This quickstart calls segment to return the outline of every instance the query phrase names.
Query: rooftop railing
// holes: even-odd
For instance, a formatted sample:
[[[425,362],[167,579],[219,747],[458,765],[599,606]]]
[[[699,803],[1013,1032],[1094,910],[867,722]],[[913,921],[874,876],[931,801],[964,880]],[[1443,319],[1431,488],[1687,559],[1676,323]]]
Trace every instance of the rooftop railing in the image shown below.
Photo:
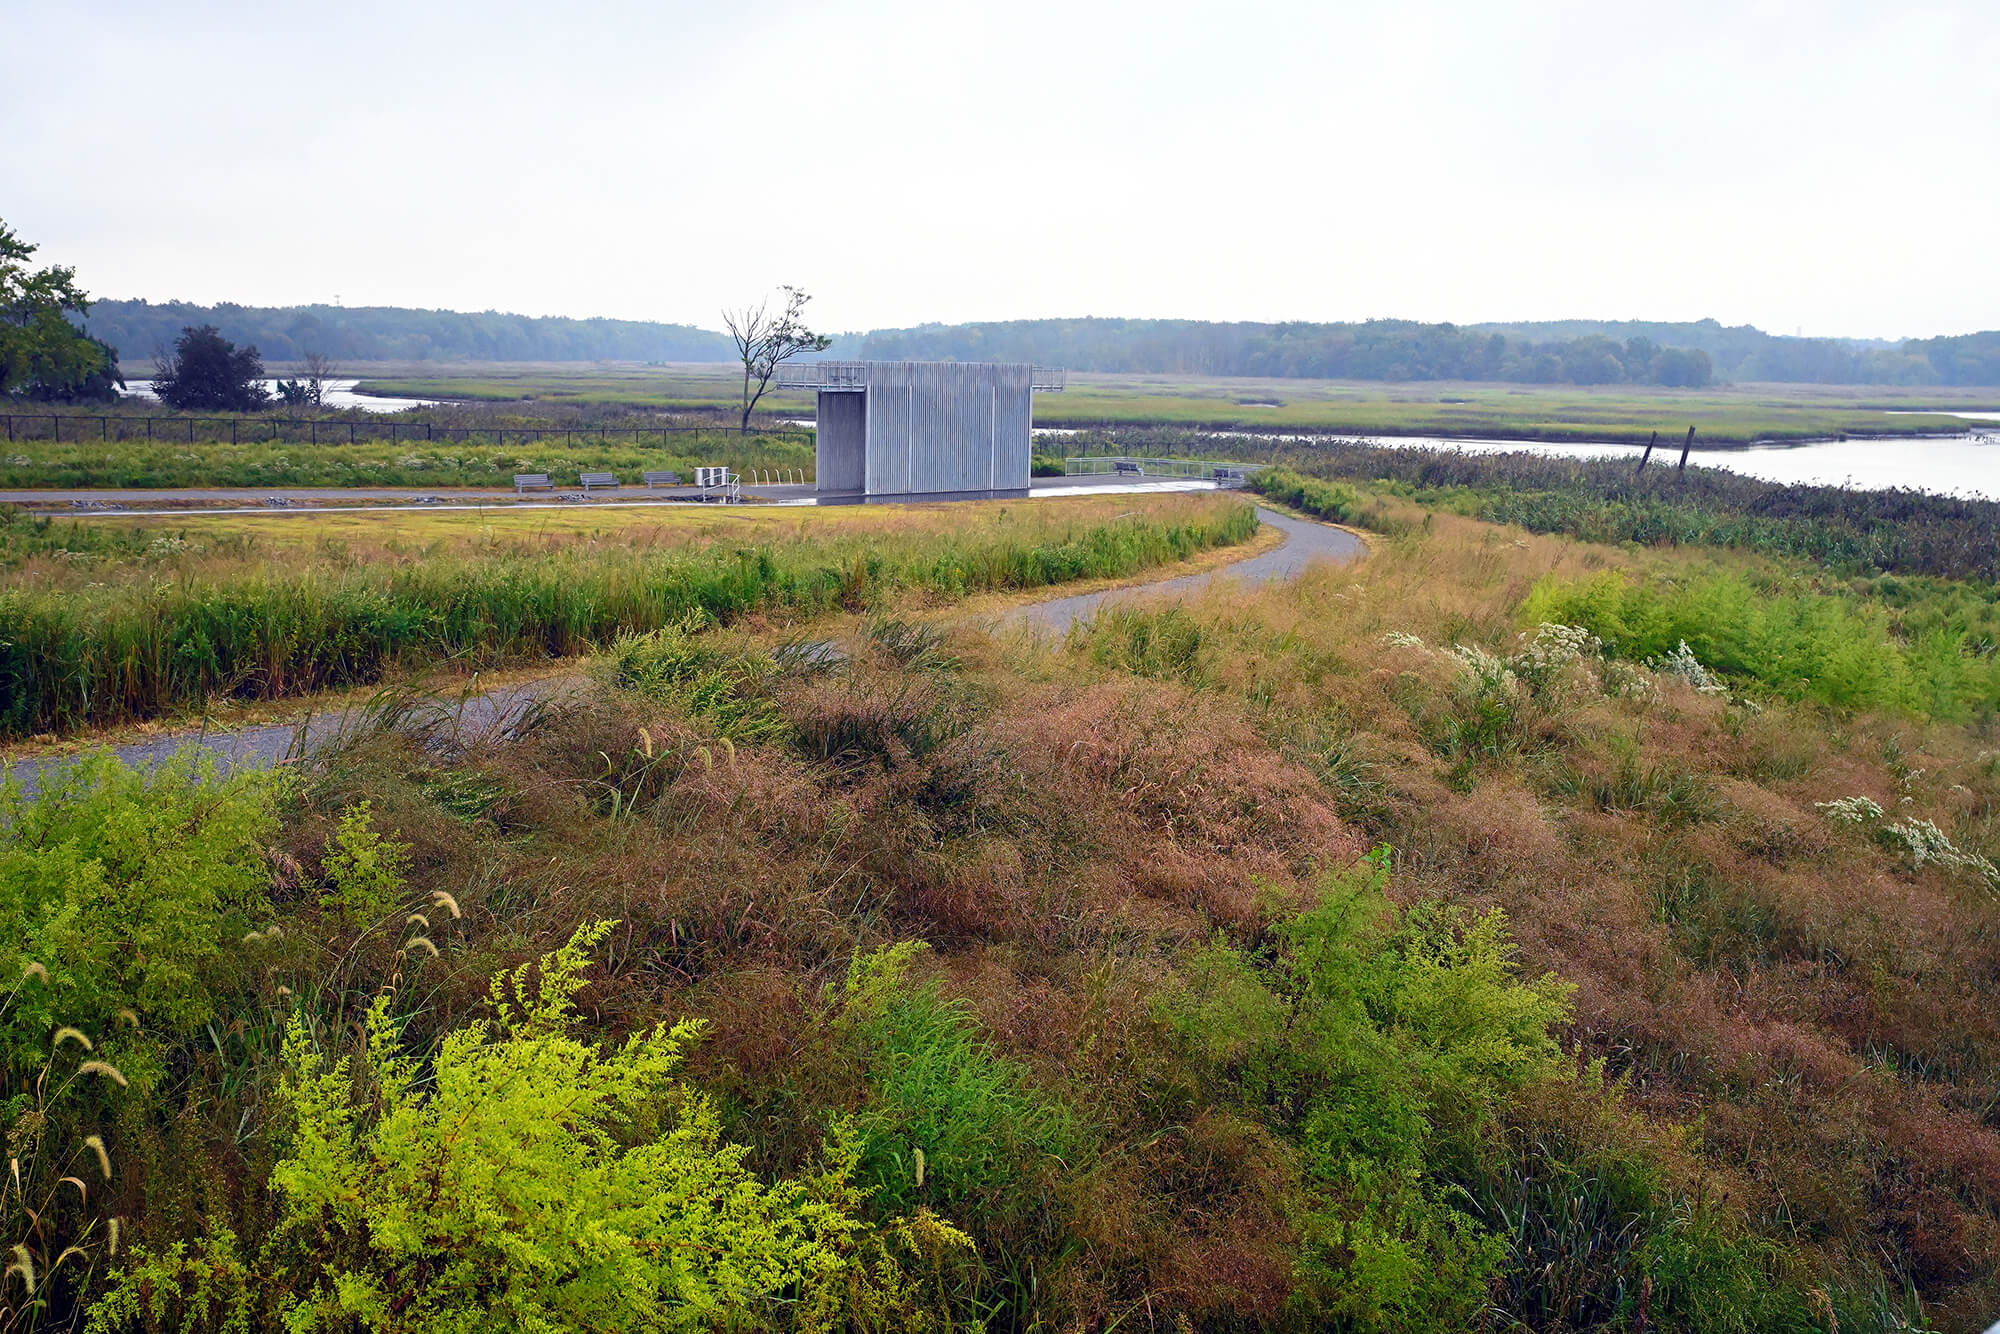
[[[777,386],[781,388],[816,389],[865,389],[867,381],[866,362],[856,361],[824,360],[782,365],[778,368]]]
[[[783,389],[837,390],[864,390],[867,386],[867,362],[858,361],[823,360],[780,365],[777,372],[776,387]],[[1063,368],[1031,366],[1031,390],[1037,392],[1062,392],[1066,387],[1067,372]]]

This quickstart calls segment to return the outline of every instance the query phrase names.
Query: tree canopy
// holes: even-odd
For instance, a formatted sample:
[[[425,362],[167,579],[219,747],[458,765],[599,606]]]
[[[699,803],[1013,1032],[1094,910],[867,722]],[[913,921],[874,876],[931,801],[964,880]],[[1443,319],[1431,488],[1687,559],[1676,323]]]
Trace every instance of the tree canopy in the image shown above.
[[[255,345],[240,349],[223,337],[213,325],[184,328],[171,355],[162,364],[153,381],[154,391],[163,403],[178,409],[236,411],[253,410],[263,407],[269,398],[263,384],[264,368]]]
[[[100,400],[112,398],[123,381],[117,376],[117,350],[71,323],[70,314],[83,315],[90,307],[89,297],[76,285],[74,268],[56,265],[33,271],[28,262],[39,248],[23,240],[0,219],[0,397],[18,396],[53,401]]]

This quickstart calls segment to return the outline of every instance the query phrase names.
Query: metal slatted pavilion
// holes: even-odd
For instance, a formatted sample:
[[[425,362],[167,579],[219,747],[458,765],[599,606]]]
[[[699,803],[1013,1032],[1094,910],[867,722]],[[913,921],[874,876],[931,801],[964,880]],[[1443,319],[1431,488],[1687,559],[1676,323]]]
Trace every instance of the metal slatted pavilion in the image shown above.
[[[1019,363],[817,361],[781,366],[778,387],[817,391],[816,493],[822,504],[1026,497],[1030,485],[1032,401],[1034,392],[1059,392],[1066,386],[1065,372]]]

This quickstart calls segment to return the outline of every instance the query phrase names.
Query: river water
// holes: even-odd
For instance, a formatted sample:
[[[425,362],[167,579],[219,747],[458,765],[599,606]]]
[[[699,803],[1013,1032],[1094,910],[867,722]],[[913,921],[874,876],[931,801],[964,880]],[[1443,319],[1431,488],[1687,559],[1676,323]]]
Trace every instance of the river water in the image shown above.
[[[1719,449],[1694,448],[1689,455],[1689,465],[1721,469],[1769,481],[1795,485],[1826,485],[1868,490],[1902,487],[1935,493],[2000,500],[2000,433],[1945,437],[1894,437]],[[1644,447],[1607,442],[1551,443],[1411,437],[1385,437],[1369,441],[1382,446],[1461,450],[1473,453],[1525,452],[1552,457],[1626,459],[1636,463]],[[1654,450],[1649,470],[1676,466],[1680,445],[1664,442]]]
[[[386,413],[402,411],[410,408],[436,405],[440,400],[363,395],[355,392],[359,379],[343,378],[323,381],[322,406],[332,409],[358,408],[366,411]],[[156,400],[151,379],[135,379],[126,382],[123,396]],[[277,379],[267,379],[263,383],[275,402],[277,395]]]
[[[1864,440],[1831,440],[1732,448],[1702,448],[1699,442],[1689,455],[1690,466],[1710,467],[1789,485],[1825,485],[1867,490],[1902,487],[1939,494],[2000,500],[2000,432],[1975,429],[1966,435],[1939,437],[1886,437]],[[1480,454],[1521,452],[1551,457],[1623,459],[1636,464],[1645,446],[1611,442],[1549,442],[1408,436],[1365,437],[1213,431],[1203,434],[1216,439],[1284,440],[1305,444],[1354,441],[1382,447],[1465,451]],[[1680,443],[1663,441],[1655,448],[1649,469],[1672,468],[1679,462]],[[1070,428],[1036,428],[1035,435],[1059,438],[1078,433]]]

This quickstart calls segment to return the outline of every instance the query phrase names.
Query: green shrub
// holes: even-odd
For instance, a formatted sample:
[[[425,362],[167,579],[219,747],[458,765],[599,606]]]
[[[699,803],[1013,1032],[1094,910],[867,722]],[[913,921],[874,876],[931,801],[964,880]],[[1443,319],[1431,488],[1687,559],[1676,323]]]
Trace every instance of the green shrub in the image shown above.
[[[0,1245],[10,1259],[0,1283],[0,1328],[57,1324],[116,1241],[121,1145],[113,1129],[143,1120],[170,1070],[183,1067],[190,1041],[210,1042],[216,1020],[249,979],[242,939],[266,913],[265,840],[274,832],[281,781],[263,773],[220,778],[209,765],[178,758],[148,776],[101,752],[83,758],[31,799],[13,782],[0,787],[0,1129],[9,1163],[0,1179]]]
[[[963,1222],[993,1223],[1025,1209],[1023,1182],[1071,1151],[1078,1133],[1066,1108],[1035,1090],[1024,1067],[997,1055],[964,1004],[943,999],[933,983],[910,983],[908,970],[925,946],[904,942],[855,957],[846,986],[842,1019],[859,1042],[869,1097],[855,1123],[861,1132],[861,1176],[873,1188],[877,1210],[893,1214],[931,1203]]]
[[[1249,474],[1247,487],[1260,495],[1316,517],[1338,523],[1352,523],[1361,516],[1361,497],[1352,487],[1303,476],[1287,468],[1272,467]]]
[[[329,883],[321,904],[354,924],[373,924],[396,908],[402,900],[409,863],[409,846],[386,838],[373,828],[370,804],[366,801],[342,814],[334,836],[322,858],[322,868]]]
[[[880,1235],[857,1215],[862,1196],[848,1183],[859,1151],[851,1133],[836,1125],[823,1171],[767,1186],[744,1169],[747,1148],[723,1142],[710,1104],[676,1077],[684,1047],[702,1033],[701,1023],[659,1024],[606,1049],[578,1040],[574,1002],[589,955],[612,923],[581,926],[563,948],[492,982],[493,1017],[449,1034],[428,1069],[402,1050],[387,996],[370,1007],[364,1050],[330,1063],[296,1017],[284,1047],[289,1146],[272,1173],[282,1221],[254,1260],[241,1257],[235,1237],[220,1229],[200,1246],[140,1254],[92,1314],[92,1331],[169,1327],[397,1331],[763,1328],[829,1328],[857,1315],[870,1324],[924,1323],[925,1310],[899,1308],[917,1294]],[[927,1219],[914,1226],[950,1250],[965,1245]]]
[[[242,970],[238,942],[268,914],[266,842],[275,832],[283,778],[250,770],[220,777],[210,759],[176,758],[147,774],[102,751],[50,776],[47,787],[31,799],[11,782],[0,789],[0,972],[11,985],[33,966],[47,971],[43,982],[24,984],[0,1024],[9,1070],[40,1066],[52,1031],[71,1025],[129,1061],[124,1072],[141,1085],[156,1077],[154,1044],[184,1039],[214,1017],[218,995],[233,988]]]
[[[1634,581],[1610,570],[1584,580],[1544,579],[1520,609],[1526,619],[1568,621],[1588,628],[1627,661],[1671,660],[1687,651],[1706,668],[1791,700],[1811,700],[1848,709],[1878,709],[1955,719],[2000,707],[2000,658],[1970,642],[1962,628],[1933,624],[1911,639],[1895,633],[1885,607],[1834,594],[1761,587],[1737,574],[1711,574],[1680,583]]]
[[[1262,1103],[1268,1120],[1288,1130],[1300,1152],[1307,1187],[1295,1214],[1300,1233],[1296,1305],[1313,1322],[1382,1330],[1457,1328],[1472,1323],[1507,1253],[1504,1240],[1456,1203],[1453,1178],[1514,1091],[1533,1081],[1558,1078],[1562,1069],[1550,1028],[1568,1020],[1567,986],[1550,977],[1525,982],[1516,976],[1503,915],[1426,902],[1399,912],[1384,895],[1389,875],[1386,853],[1377,853],[1352,872],[1328,878],[1318,905],[1275,928],[1277,951],[1261,969],[1246,955],[1228,964],[1212,945],[1195,958],[1198,983],[1167,1007],[1171,1024],[1199,1063],[1229,1062],[1246,1097]]]

